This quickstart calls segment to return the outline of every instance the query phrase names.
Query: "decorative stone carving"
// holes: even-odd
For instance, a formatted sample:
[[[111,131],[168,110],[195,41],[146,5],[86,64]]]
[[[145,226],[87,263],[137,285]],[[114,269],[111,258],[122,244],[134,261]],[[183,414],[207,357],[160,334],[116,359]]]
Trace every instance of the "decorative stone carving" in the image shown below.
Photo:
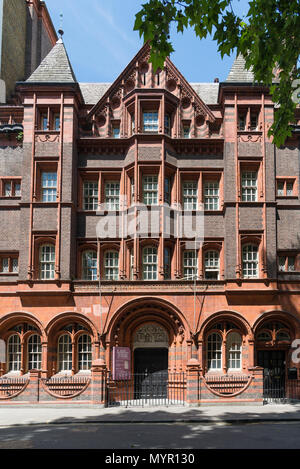
[[[133,343],[135,348],[138,347],[159,347],[157,348],[164,347],[168,347],[169,345],[168,335],[165,329],[160,326],[156,324],[146,324],[139,328],[135,333]]]
[[[240,142],[249,143],[253,142],[254,143],[261,142],[262,140],[262,135],[253,134],[249,133],[250,134],[242,134],[238,135],[238,141]]]
[[[35,137],[36,142],[44,143],[47,142],[51,143],[58,142],[59,142],[59,134],[57,133],[40,133],[36,134],[36,139]]]

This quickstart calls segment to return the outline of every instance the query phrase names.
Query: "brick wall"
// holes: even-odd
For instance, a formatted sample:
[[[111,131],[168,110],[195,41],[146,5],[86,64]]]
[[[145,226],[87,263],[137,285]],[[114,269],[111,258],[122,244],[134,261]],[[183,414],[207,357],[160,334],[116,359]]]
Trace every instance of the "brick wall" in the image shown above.
[[[1,68],[1,77],[6,83],[7,98],[9,98],[14,90],[16,81],[24,80],[25,76],[25,54],[26,32],[26,4],[24,0],[4,0],[3,7],[2,45]]]

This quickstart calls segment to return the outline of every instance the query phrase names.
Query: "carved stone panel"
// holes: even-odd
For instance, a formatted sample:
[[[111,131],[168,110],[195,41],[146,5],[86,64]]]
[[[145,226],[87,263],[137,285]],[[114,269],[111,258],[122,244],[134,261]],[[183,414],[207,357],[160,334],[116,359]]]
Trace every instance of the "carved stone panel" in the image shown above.
[[[133,344],[134,348],[161,348],[165,347],[168,348],[169,344],[167,331],[162,327],[156,324],[145,324],[136,331],[134,335]]]

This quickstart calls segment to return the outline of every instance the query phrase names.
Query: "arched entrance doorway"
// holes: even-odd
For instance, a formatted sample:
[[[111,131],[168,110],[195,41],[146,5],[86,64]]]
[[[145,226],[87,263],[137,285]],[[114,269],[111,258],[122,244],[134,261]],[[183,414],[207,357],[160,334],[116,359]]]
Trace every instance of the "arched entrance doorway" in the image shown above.
[[[271,317],[261,323],[257,329],[255,334],[256,354],[256,364],[264,369],[264,397],[268,400],[285,399],[287,392],[287,381],[290,377],[288,371],[294,369],[289,367],[289,354],[292,337],[290,324],[278,317]]]
[[[135,398],[163,398],[167,397],[168,363],[168,354],[169,340],[167,332],[163,327],[158,324],[153,323],[141,326],[137,329],[133,337],[134,365],[135,387]]]

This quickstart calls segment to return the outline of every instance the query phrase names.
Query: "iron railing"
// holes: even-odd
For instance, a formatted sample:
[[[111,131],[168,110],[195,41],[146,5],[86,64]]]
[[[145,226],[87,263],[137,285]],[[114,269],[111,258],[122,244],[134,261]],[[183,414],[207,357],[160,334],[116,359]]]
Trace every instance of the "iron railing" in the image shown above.
[[[22,391],[22,390],[28,382],[28,379],[24,378],[0,378],[0,398],[7,398],[12,397]]]
[[[286,380],[284,376],[280,377],[269,376],[265,376],[264,379],[264,392],[263,390],[264,401],[268,403],[286,403],[292,401],[300,401],[300,379],[294,379]]]
[[[210,375],[206,375],[205,380],[208,387],[213,391],[219,394],[226,396],[232,395],[237,393],[245,388],[249,381],[250,377],[246,375],[226,375],[220,376]]]
[[[42,380],[44,385],[49,391],[49,392],[58,396],[66,397],[71,396],[78,393],[82,391],[85,386],[89,383],[90,379],[89,377],[71,377],[67,378],[56,378],[44,379]]]
[[[132,374],[129,379],[123,379],[113,380],[109,372],[107,379],[107,406],[155,406],[184,405],[186,389],[186,380],[185,373],[181,372],[177,373],[159,372],[150,374],[144,373]]]

